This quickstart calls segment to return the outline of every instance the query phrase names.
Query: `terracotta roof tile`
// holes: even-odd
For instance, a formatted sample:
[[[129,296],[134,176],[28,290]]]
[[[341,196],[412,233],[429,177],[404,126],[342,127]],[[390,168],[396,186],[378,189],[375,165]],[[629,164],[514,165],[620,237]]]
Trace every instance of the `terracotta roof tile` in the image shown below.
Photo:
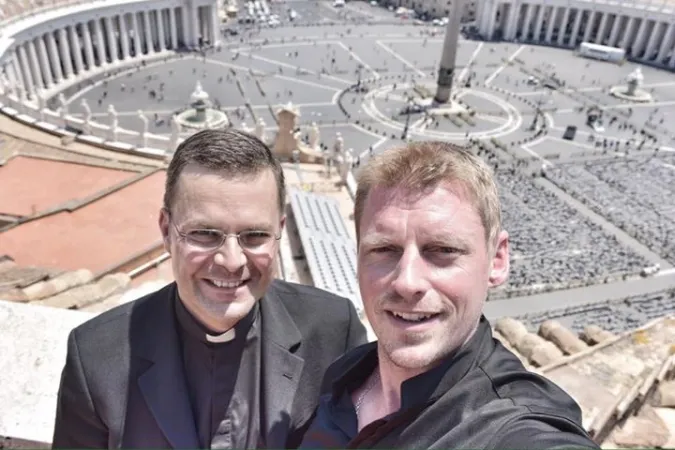
[[[135,173],[85,165],[21,156],[13,158],[5,165],[0,167],[0,192],[8,192],[12,194],[0,196],[0,213],[22,216],[29,216],[46,209],[71,200],[82,199],[136,175]]]
[[[0,234],[0,247],[20,265],[48,266],[65,270],[88,269],[96,274],[110,268],[136,253],[157,244],[161,239],[157,224],[158,215],[164,190],[165,172],[161,171],[153,174],[106,196],[71,212],[63,212],[22,224]]]

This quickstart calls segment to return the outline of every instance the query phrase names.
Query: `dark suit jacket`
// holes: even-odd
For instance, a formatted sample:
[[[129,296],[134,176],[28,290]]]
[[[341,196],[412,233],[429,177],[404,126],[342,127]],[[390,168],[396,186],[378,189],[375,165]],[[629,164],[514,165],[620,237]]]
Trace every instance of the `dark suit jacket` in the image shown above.
[[[185,381],[172,300],[176,287],[173,283],[156,292],[102,314],[73,330],[68,338],[68,352],[59,390],[53,448],[198,448],[198,439]],[[260,302],[262,363],[260,416],[262,436],[268,447],[297,446],[318,401],[323,373],[330,363],[349,349],[366,341],[366,333],[350,301],[315,288],[276,280]]]

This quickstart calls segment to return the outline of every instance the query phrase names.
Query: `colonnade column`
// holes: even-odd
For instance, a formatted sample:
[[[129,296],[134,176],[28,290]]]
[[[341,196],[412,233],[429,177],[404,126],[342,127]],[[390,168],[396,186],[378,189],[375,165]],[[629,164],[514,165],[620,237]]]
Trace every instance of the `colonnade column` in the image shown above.
[[[98,18],[94,20],[94,30],[96,37],[97,53],[99,65],[103,66],[108,64],[107,60],[106,49],[101,22]]]
[[[559,28],[559,32],[558,36],[557,43],[560,46],[564,45],[564,39],[566,34],[571,8],[569,7],[564,7],[564,11],[562,20]]]
[[[120,38],[122,50],[122,56],[123,60],[128,60],[130,55],[129,38],[129,34],[127,29],[126,14],[123,14],[118,17],[119,22]]]
[[[551,42],[554,29],[555,26],[558,13],[558,9],[555,5],[551,7],[551,12],[549,16],[549,21],[545,38],[545,43],[549,43]]]
[[[673,40],[675,29],[675,24],[670,23],[664,35],[657,57],[657,62],[662,62],[666,56],[668,51],[672,48],[673,44]]]
[[[509,40],[513,40],[516,34],[519,17],[520,8],[521,6],[520,1],[515,1],[510,5],[511,9],[509,15],[508,22],[505,31],[505,39]]]
[[[489,18],[487,30],[487,34],[486,38],[489,40],[493,38],[494,33],[494,29],[496,21],[496,16],[498,9],[499,5],[497,1],[495,0],[490,9],[491,12]]]
[[[64,77],[62,72],[60,59],[53,32],[47,32],[47,44],[49,51],[49,55],[54,75],[55,81],[58,85]]]
[[[617,40],[621,22],[622,22],[623,16],[617,14],[615,17],[614,23],[613,23],[608,43],[609,46],[617,46]]]
[[[22,75],[21,66],[19,62],[19,55],[17,49],[13,51],[12,60],[12,65],[14,77],[14,81],[25,89],[26,88],[26,84],[23,79]]]
[[[147,48],[147,55],[154,54],[155,52],[152,34],[150,22],[150,11],[144,11],[143,13],[145,32],[145,36]]]
[[[211,11],[212,27],[212,45],[214,46],[218,45],[219,41],[220,33],[220,21],[218,9],[216,3],[210,7]],[[520,1],[518,1],[518,10],[520,7]],[[515,34],[515,28],[514,30],[514,36]],[[516,16],[516,21],[518,18]]]
[[[572,47],[576,47],[576,43],[580,29],[581,21],[583,16],[584,10],[580,9],[577,9],[575,20],[572,31],[570,37],[570,44]]]
[[[176,17],[175,8],[171,7],[169,10],[169,25],[171,37],[171,48],[176,51],[178,47],[177,40],[177,33],[178,33],[176,21]]]
[[[49,63],[48,54],[43,36],[37,37],[38,47],[38,53],[41,63],[40,67],[42,71],[44,81],[47,89],[51,88],[54,83]]]
[[[85,70],[82,55],[82,50],[79,39],[77,31],[77,25],[72,25],[68,27],[68,34],[69,34],[72,53],[74,56],[75,69],[78,75],[82,73]]]
[[[190,9],[191,13],[192,27],[192,38],[191,38],[193,46],[197,46],[199,42],[199,38],[201,33],[200,27],[199,12],[198,7],[194,7]]]
[[[492,1],[488,0],[484,0],[478,4],[481,13],[477,16],[479,32],[482,36],[487,36],[488,31],[487,27],[490,20],[490,13],[492,10]]]
[[[604,36],[605,36],[606,28],[608,20],[610,14],[608,13],[600,13],[602,14],[600,23],[598,28],[598,32],[596,36],[595,43],[599,44],[603,44]]]
[[[108,45],[107,47],[110,54],[111,63],[115,63],[119,60],[118,53],[118,49],[117,40],[115,35],[114,24],[114,20],[110,17],[106,17],[105,20],[106,30],[107,28]]]
[[[586,24],[583,40],[583,42],[588,42],[590,38],[593,29],[593,25],[595,21],[596,15],[596,11],[591,11],[589,17],[589,19]]]
[[[28,53],[30,60],[32,71],[34,78],[36,86],[40,88],[45,88],[46,82],[43,77],[43,73],[41,72],[41,68],[37,56],[37,52],[35,44],[33,40],[28,41]]]
[[[643,18],[639,27],[637,35],[632,47],[631,52],[631,56],[637,57],[644,47],[644,42],[646,38],[647,26],[649,21],[645,18]]]
[[[657,41],[660,37],[661,39],[665,38],[665,31],[663,34],[660,32],[662,27],[662,23],[655,21],[654,26],[652,30],[645,50],[644,59],[648,60],[652,59],[652,56],[656,50]]]
[[[18,48],[19,60],[21,67],[21,72],[23,76],[25,82],[24,86],[27,92],[32,95],[35,91],[35,82],[30,65],[26,50],[24,46],[20,45]]]
[[[87,66],[87,70],[91,70],[96,67],[93,50],[93,44],[90,26],[88,21],[81,25],[84,32],[83,38],[85,49],[85,57]]]
[[[6,69],[7,78],[12,85],[18,85],[18,79],[16,75],[15,69],[15,65],[16,55],[10,51],[7,56],[8,56],[7,60]]]
[[[163,9],[156,10],[158,31],[159,45],[159,51],[166,51],[166,38],[165,34],[164,25]]]
[[[131,13],[132,21],[132,25],[134,32],[134,49],[135,57],[139,57],[142,53],[142,49],[141,40],[138,22],[138,16],[136,12]]]
[[[543,27],[543,23],[546,5],[540,3],[535,26],[533,33],[533,39],[535,42],[540,40],[541,31]]]
[[[58,30],[59,37],[60,57],[62,62],[65,73],[63,74],[66,79],[70,78],[73,74],[72,59],[68,43],[69,38],[67,35],[65,27]]]
[[[532,15],[535,6],[531,3],[525,5],[527,9],[526,8],[525,16],[523,24],[523,27],[521,31],[521,39],[526,40],[528,39],[530,27],[531,27]]]
[[[630,37],[632,34],[636,24],[639,19],[637,17],[633,17],[629,19],[629,22],[621,43],[620,47],[625,48],[623,49],[627,50],[629,45],[632,41],[631,41]]]

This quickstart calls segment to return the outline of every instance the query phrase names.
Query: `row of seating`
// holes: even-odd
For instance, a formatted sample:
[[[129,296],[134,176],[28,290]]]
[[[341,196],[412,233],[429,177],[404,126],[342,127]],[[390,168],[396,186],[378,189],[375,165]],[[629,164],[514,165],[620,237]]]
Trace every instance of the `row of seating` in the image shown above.
[[[343,219],[340,214],[337,201],[328,197],[292,188],[289,193],[291,209],[296,223],[311,275],[315,286],[350,299],[361,314],[363,306],[358,287],[356,273],[356,246],[349,234]]]

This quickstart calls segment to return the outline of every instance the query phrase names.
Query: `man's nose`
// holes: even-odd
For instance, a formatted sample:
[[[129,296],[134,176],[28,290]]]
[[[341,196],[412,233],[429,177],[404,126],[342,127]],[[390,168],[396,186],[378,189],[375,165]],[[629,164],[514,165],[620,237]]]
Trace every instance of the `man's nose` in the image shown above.
[[[235,272],[246,264],[246,256],[238,241],[237,236],[228,236],[225,240],[220,248],[216,252],[214,256],[214,262],[223,267],[230,272]]]
[[[405,250],[401,256],[397,266],[395,278],[391,285],[401,297],[406,300],[416,301],[423,297],[429,288],[427,277],[427,273],[428,269],[427,264],[417,248],[411,248]]]

